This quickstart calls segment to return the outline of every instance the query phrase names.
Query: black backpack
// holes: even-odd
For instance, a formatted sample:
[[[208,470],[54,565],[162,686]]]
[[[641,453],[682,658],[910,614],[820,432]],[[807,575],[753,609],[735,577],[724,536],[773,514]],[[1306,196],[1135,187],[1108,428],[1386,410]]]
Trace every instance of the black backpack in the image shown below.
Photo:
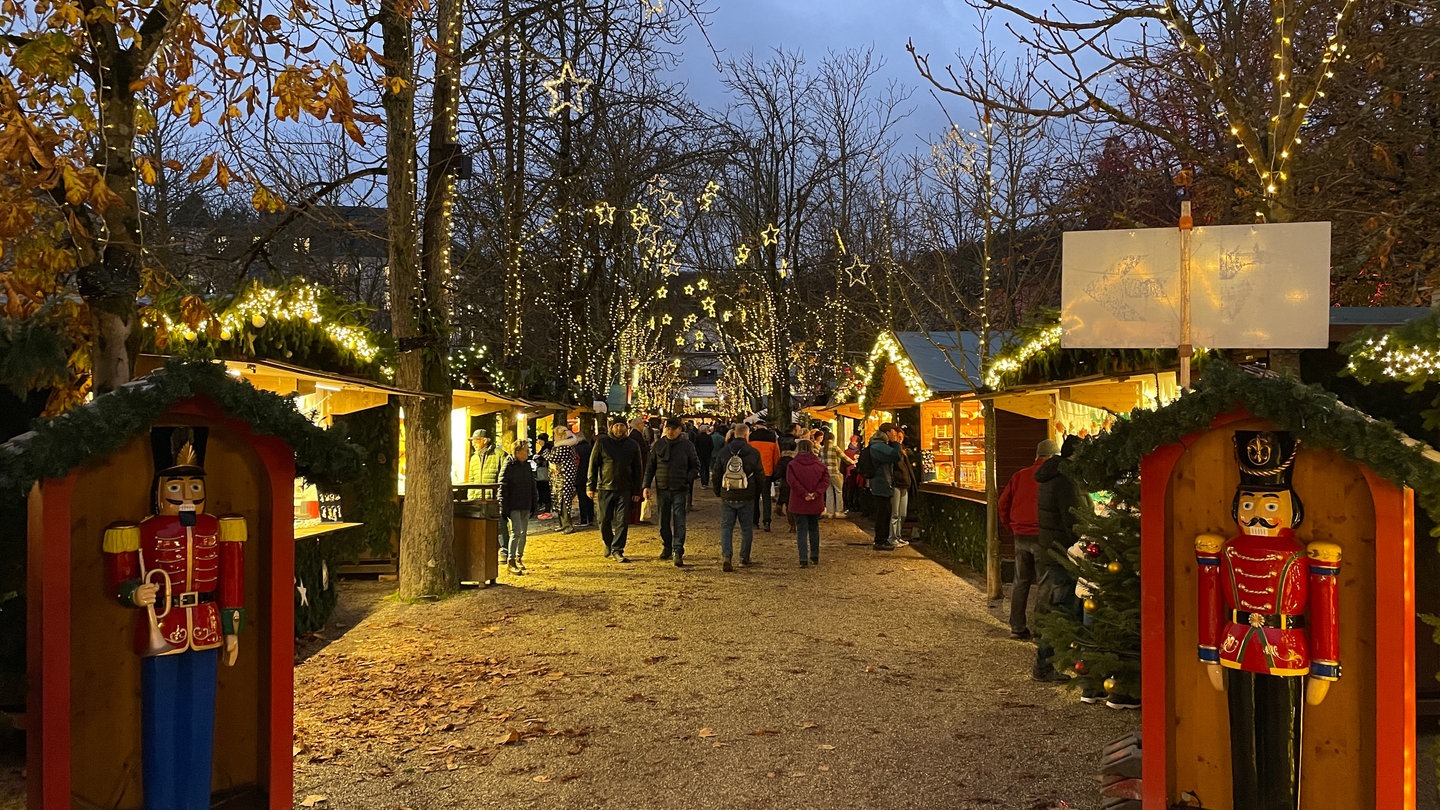
[[[862,477],[868,479],[872,478],[876,471],[874,462],[869,445],[865,445],[860,452],[857,458],[855,466],[857,474]]]

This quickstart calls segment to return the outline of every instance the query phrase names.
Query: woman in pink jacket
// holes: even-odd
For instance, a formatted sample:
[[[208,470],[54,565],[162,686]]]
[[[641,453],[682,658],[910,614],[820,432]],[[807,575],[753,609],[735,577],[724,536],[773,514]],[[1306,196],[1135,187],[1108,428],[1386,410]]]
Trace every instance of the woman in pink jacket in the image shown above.
[[[807,438],[796,441],[796,455],[788,464],[785,474],[789,489],[787,513],[794,516],[797,536],[797,545],[800,567],[819,564],[819,515],[824,511],[825,493],[830,485],[830,476],[825,463],[815,455],[813,442]]]

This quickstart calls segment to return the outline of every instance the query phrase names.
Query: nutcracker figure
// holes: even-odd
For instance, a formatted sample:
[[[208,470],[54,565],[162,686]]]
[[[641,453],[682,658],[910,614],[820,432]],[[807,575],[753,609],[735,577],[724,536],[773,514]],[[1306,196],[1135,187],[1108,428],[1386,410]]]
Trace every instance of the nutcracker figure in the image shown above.
[[[206,428],[156,427],[151,434],[156,473],[153,485],[153,515],[138,523],[116,523],[106,529],[103,544],[108,587],[122,605],[136,610],[135,651],[141,658],[143,790],[146,810],[193,810],[210,807],[211,770],[218,659],[223,648],[227,666],[235,663],[244,616],[243,583],[245,524],[243,516],[215,516],[205,513],[206,485],[202,464],[207,435]]]
[[[1241,533],[1229,539],[1208,533],[1196,538],[1199,585],[1199,660],[1205,664],[1213,687],[1228,692],[1232,765],[1233,807],[1237,810],[1299,810],[1302,713],[1304,704],[1318,705],[1340,673],[1337,618],[1340,547],[1323,541],[1304,545],[1293,534],[1303,517],[1303,506],[1290,483],[1299,442],[1286,433],[1273,431],[1236,431],[1233,439],[1241,477],[1231,509]]]

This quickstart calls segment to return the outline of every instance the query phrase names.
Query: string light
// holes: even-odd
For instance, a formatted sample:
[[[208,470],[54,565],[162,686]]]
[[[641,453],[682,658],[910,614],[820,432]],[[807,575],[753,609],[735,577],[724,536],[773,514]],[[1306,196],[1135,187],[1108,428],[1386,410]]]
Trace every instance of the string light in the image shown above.
[[[1006,376],[1020,370],[1029,359],[1060,344],[1063,329],[1057,324],[1045,328],[1035,337],[1011,351],[994,357],[984,375],[983,379],[986,386],[991,389],[998,389],[1002,387]]]
[[[548,114],[555,116],[568,109],[573,110],[577,115],[585,113],[581,98],[584,92],[594,83],[590,80],[578,77],[570,61],[566,60],[562,65],[559,75],[555,78],[542,81],[542,87],[550,94],[551,103]]]
[[[914,402],[924,402],[934,399],[934,395],[893,334],[889,331],[880,333],[869,355],[867,369],[860,375],[867,381],[862,385],[857,403],[863,410],[866,406],[865,392],[879,365],[878,361],[883,354],[890,367],[896,370]]]

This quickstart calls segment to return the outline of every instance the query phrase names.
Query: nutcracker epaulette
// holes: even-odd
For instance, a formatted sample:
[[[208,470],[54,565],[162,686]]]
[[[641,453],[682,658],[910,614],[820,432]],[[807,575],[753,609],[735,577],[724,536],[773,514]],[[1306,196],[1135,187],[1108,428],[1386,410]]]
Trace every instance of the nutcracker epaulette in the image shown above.
[[[247,529],[244,515],[230,514],[218,517],[219,529],[219,542],[243,542],[247,540]]]
[[[1310,560],[1311,571],[1318,574],[1338,574],[1342,551],[1341,547],[1337,544],[1329,542],[1315,542],[1307,545],[1307,555]]]
[[[1195,540],[1195,549],[1197,553],[1216,557],[1213,561],[1204,559],[1200,560],[1201,564],[1218,564],[1218,557],[1226,542],[1226,538],[1217,534],[1199,534]]]
[[[104,532],[102,545],[104,553],[125,553],[138,551],[140,547],[140,530],[137,524],[125,522],[111,524]]]

